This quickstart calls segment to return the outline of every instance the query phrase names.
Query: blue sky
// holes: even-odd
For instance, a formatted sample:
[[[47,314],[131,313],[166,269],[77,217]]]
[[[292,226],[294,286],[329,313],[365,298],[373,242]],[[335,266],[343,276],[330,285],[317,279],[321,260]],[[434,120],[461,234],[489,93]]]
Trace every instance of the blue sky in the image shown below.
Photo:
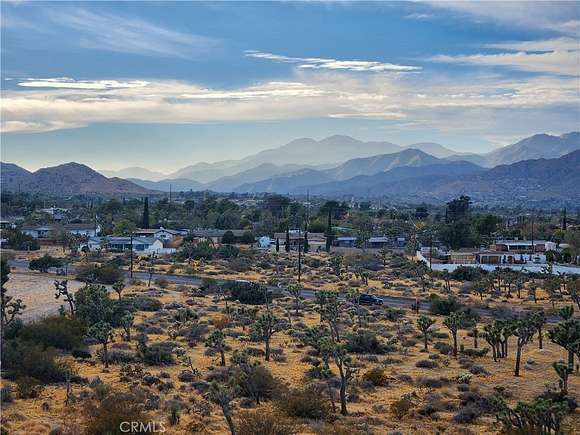
[[[237,158],[305,136],[317,138],[344,133],[363,140],[386,140],[401,144],[431,140],[460,151],[484,152],[538,132],[565,133],[580,126],[579,89],[580,54],[579,47],[580,2],[527,2],[382,3],[342,2],[256,3],[144,2],[17,2],[2,2],[2,159],[31,169],[75,160],[103,170],[137,166],[169,172],[192,163]]]

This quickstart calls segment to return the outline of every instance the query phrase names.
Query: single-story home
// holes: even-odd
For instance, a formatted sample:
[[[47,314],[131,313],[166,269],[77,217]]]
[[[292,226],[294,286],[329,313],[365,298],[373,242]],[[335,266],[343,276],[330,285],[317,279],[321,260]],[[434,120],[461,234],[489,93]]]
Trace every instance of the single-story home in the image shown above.
[[[120,237],[109,237],[104,240],[104,244],[108,250],[115,252],[121,252],[133,250],[133,252],[143,254],[169,254],[175,252],[175,248],[171,248],[165,247],[163,241],[151,237],[147,238],[143,237],[129,237],[124,236]]]
[[[100,231],[100,226],[86,223],[80,223],[74,224],[61,225],[57,224],[43,225],[24,225],[22,228],[22,232],[34,238],[49,238],[59,231],[64,231],[70,234],[89,237],[96,237]]]
[[[495,243],[490,245],[490,250],[497,251],[504,251],[522,253],[526,253],[545,252],[551,250],[556,250],[557,244],[554,242],[543,240],[497,240]]]
[[[390,246],[390,242],[388,237],[384,236],[378,236],[374,237],[370,237],[365,245],[369,248],[374,249],[380,249],[385,248]]]
[[[162,227],[157,229],[137,229],[134,234],[134,235],[138,237],[152,237],[156,239],[163,240],[171,240],[177,236],[182,235],[182,231],[176,230],[166,229]]]
[[[326,237],[324,233],[314,233],[308,232],[307,240],[311,250],[313,248],[315,249],[319,246],[325,245],[326,241]],[[293,249],[304,244],[305,231],[290,230],[289,235],[290,243],[290,247]],[[281,247],[286,245],[286,232],[278,232],[274,234],[274,242],[277,238]]]
[[[448,253],[448,259],[449,263],[456,264],[476,264],[476,256],[479,252],[479,248],[461,248],[457,250],[450,250]]]
[[[355,247],[357,239],[356,237],[344,236],[338,236],[340,237],[336,237],[333,241],[333,246],[342,247]]]

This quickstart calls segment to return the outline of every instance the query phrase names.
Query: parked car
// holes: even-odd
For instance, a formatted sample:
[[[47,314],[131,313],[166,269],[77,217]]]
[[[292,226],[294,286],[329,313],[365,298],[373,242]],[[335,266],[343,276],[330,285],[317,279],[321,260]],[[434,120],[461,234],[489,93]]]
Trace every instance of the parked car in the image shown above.
[[[383,305],[383,300],[380,298],[374,295],[368,294],[361,294],[359,299],[359,303],[363,305]]]

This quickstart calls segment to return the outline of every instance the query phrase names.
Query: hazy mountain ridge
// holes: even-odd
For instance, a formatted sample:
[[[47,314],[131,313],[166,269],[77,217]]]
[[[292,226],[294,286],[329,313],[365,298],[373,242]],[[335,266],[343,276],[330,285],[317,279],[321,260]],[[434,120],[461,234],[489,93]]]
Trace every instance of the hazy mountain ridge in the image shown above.
[[[40,193],[45,194],[62,196],[84,194],[102,194],[106,195],[127,194],[143,194],[150,193],[150,191],[127,180],[115,177],[108,178],[85,165],[73,162],[52,167],[43,168],[31,173],[13,164],[1,162],[1,179],[3,191]]]
[[[158,181],[162,179],[167,178],[166,174],[156,171],[152,171],[148,169],[140,167],[135,166],[129,167],[118,170],[98,170],[101,174],[109,178],[115,177],[127,179],[141,179],[154,181]]]

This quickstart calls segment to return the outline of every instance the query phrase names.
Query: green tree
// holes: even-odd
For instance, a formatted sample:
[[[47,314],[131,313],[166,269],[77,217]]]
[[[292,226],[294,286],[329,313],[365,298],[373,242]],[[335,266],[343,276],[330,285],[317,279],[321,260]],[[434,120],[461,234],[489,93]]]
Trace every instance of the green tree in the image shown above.
[[[288,291],[293,298],[294,298],[295,304],[295,315],[298,316],[299,312],[299,307],[300,299],[302,292],[303,288],[301,284],[297,283],[292,283],[288,285]]]
[[[516,352],[515,372],[514,373],[516,377],[520,375],[520,370],[521,358],[524,346],[529,343],[532,339],[534,335],[537,330],[537,326],[536,321],[533,314],[522,319],[515,321],[515,325],[513,334],[517,337]]]
[[[1,290],[0,297],[1,307],[0,307],[2,335],[6,331],[6,327],[10,325],[17,317],[21,315],[23,311],[26,307],[20,299],[13,300],[13,297],[7,294],[7,289],[5,285],[9,281],[10,267],[5,259],[0,259],[0,266]]]
[[[422,332],[424,340],[424,349],[428,351],[428,336],[429,330],[436,322],[435,320],[425,315],[421,315],[417,320],[417,325],[419,330]]]
[[[229,428],[231,435],[237,435],[237,434],[232,416],[232,408],[231,403],[236,396],[238,388],[234,383],[232,378],[228,383],[223,383],[214,381],[210,383],[209,389],[206,396],[208,400],[220,406]]]
[[[453,340],[453,353],[454,357],[457,357],[458,349],[458,342],[457,337],[459,329],[461,329],[468,326],[472,323],[463,312],[453,312],[444,320],[443,325],[451,332]]]
[[[548,334],[551,341],[565,349],[568,353],[568,366],[572,371],[574,367],[574,355],[580,353],[580,320],[573,318],[572,316],[568,317],[571,305],[564,310],[560,310],[560,313],[564,320],[558,323],[552,330],[548,331]]]
[[[259,315],[254,323],[251,327],[251,335],[254,340],[264,342],[265,346],[265,360],[270,361],[270,347],[271,337],[280,330],[279,320],[269,311],[260,315]]]
[[[62,262],[60,259],[53,257],[47,254],[39,258],[31,260],[29,263],[29,270],[36,270],[43,273],[47,273],[50,268],[58,268],[62,267]]]
[[[108,322],[100,321],[96,323],[89,327],[88,331],[88,335],[93,338],[100,343],[103,347],[103,358],[105,367],[108,368],[108,344],[112,338],[113,328]]]
[[[330,337],[325,337],[321,339],[321,352],[329,358],[333,360],[338,369],[341,381],[340,390],[341,412],[342,415],[348,415],[347,404],[347,391],[348,383],[356,373],[356,369],[354,367],[352,357],[349,355],[345,345],[337,343]]]
[[[134,222],[128,219],[120,219],[115,225],[113,229],[113,235],[118,236],[127,236],[135,232],[137,228]]]
[[[89,326],[101,322],[107,322],[112,323],[114,315],[114,302],[109,298],[109,294],[105,286],[101,285],[87,285],[76,292],[76,316],[82,321]]]
[[[225,356],[226,344],[225,339],[225,335],[222,330],[216,329],[211,333],[205,341],[205,346],[208,348],[219,352],[221,357],[220,366],[226,366]]]
[[[133,325],[134,321],[134,316],[131,312],[127,311],[126,311],[120,320],[121,326],[123,329],[125,333],[125,341],[131,341],[131,329]]]
[[[229,230],[225,232],[222,237],[222,243],[225,244],[233,244],[237,241],[236,240],[234,233],[230,230]]]
[[[141,226],[142,224],[142,228],[147,229],[150,227],[149,205],[149,200],[147,196],[144,199],[143,209],[142,220]]]

